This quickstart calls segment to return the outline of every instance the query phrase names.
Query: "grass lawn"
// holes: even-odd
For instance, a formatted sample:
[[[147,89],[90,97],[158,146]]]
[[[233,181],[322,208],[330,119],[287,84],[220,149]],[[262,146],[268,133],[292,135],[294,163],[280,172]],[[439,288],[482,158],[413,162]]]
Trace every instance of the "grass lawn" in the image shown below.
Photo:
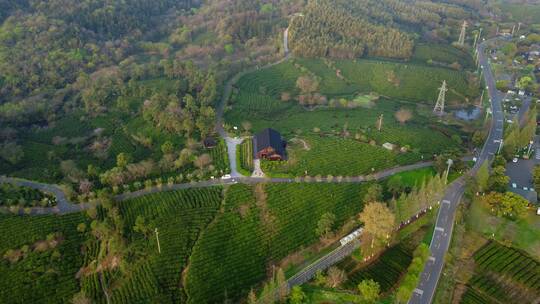
[[[468,215],[467,228],[478,232],[488,238],[492,238],[501,242],[507,242],[513,246],[524,250],[533,256],[540,259],[540,217],[535,214],[535,210],[529,210],[526,217],[515,221],[504,218],[500,218],[495,216],[490,213],[488,207],[475,200],[471,205]]]
[[[523,3],[499,3],[497,4],[501,9],[502,11],[511,15],[511,20],[518,22],[535,23],[540,23],[540,8],[537,4],[529,3],[531,4]]]
[[[435,176],[436,172],[433,167],[427,167],[418,169],[407,171],[395,174],[388,178],[387,181],[395,180],[399,178],[404,187],[411,189],[422,184],[423,181],[427,181],[428,178]]]
[[[466,52],[450,45],[438,44],[417,44],[414,49],[414,52],[412,57],[412,61],[421,63],[425,63],[431,60],[435,64],[439,63],[446,64],[452,64],[456,62],[460,65],[465,68],[469,68],[473,67],[474,63],[473,58]]]
[[[301,289],[305,292],[307,299],[307,303],[322,304],[330,304],[328,303],[337,304],[360,303],[361,298],[358,294],[354,294],[348,291],[342,291],[334,289],[320,287],[316,287],[311,285],[304,285]]]

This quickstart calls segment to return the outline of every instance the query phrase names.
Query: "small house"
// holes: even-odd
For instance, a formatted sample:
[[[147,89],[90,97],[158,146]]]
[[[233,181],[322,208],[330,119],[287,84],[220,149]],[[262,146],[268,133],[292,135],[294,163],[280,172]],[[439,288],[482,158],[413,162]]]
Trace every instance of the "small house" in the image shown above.
[[[217,142],[215,138],[211,137],[206,137],[203,141],[203,146],[208,149],[215,148],[217,146]]]
[[[395,149],[395,145],[391,143],[387,142],[382,145],[383,147],[384,148],[391,151]]]
[[[254,158],[256,159],[279,160],[286,160],[286,142],[282,138],[279,132],[270,128],[268,128],[253,136]]]

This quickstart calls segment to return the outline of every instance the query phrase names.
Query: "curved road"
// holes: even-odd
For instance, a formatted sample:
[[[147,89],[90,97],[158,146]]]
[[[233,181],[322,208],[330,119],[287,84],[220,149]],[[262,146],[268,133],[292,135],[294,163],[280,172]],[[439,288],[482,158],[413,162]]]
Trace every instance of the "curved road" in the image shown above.
[[[444,264],[444,259],[451,240],[455,214],[457,207],[464,192],[465,186],[464,178],[462,177],[451,184],[444,195],[439,211],[430,248],[431,254],[420,277],[420,281],[409,302],[411,304],[428,304],[432,302],[435,292]],[[470,170],[469,175],[474,176],[483,162],[486,161],[491,162],[498,151],[503,135],[504,115],[501,106],[501,101],[503,98],[503,94],[496,90],[495,81],[486,56],[485,55],[485,50],[488,40],[478,46],[479,60],[491,102],[491,106],[493,114],[489,135],[474,167]]]
[[[78,205],[74,204],[67,199],[64,192],[59,186],[21,179],[2,176],[0,176],[0,184],[4,183],[8,183],[19,186],[27,187],[40,190],[54,195],[56,197],[57,205],[53,207],[34,207],[29,210],[31,210],[30,214],[34,215],[45,214],[50,214],[55,213],[62,214],[66,213],[77,212],[90,207],[90,205],[86,203],[86,208],[83,208],[84,205]],[[19,213],[24,213],[23,210],[19,210]],[[2,208],[1,210],[5,210],[8,208]]]
[[[123,201],[154,193],[179,190],[191,188],[203,188],[207,187],[229,185],[239,183],[251,184],[262,183],[344,183],[362,183],[367,181],[383,179],[395,174],[403,172],[431,166],[434,162],[422,162],[414,164],[391,168],[369,175],[356,176],[352,177],[333,178],[323,177],[317,179],[313,177],[283,178],[235,177],[227,179],[213,179],[204,181],[160,186],[117,195],[115,199],[119,201]],[[0,177],[0,184],[5,183],[9,183],[33,188],[54,194],[57,199],[57,206],[50,208],[45,208],[37,207],[31,208],[30,214],[34,215],[45,214],[63,214],[82,211],[94,206],[90,203],[76,204],[69,201],[62,190],[59,186],[47,184],[15,178],[4,177]],[[0,210],[6,210],[9,208],[0,208]]]

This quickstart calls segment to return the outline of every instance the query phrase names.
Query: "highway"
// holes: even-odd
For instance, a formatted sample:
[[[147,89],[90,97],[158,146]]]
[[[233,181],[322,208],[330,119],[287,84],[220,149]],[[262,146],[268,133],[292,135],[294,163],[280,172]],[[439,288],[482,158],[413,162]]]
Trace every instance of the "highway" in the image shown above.
[[[461,177],[452,183],[448,188],[442,200],[437,218],[433,236],[430,246],[431,254],[420,277],[420,281],[413,293],[409,303],[412,304],[428,304],[432,302],[444,264],[445,255],[449,247],[451,239],[456,209],[464,192],[465,186],[464,177]],[[479,58],[479,63],[481,67],[491,102],[491,106],[493,115],[489,134],[476,163],[473,168],[469,171],[468,175],[475,175],[483,162],[487,161],[491,162],[498,151],[503,136],[504,116],[502,109],[501,102],[504,95],[496,90],[494,77],[490,68],[488,60],[485,54],[485,50],[488,40],[478,46]]]

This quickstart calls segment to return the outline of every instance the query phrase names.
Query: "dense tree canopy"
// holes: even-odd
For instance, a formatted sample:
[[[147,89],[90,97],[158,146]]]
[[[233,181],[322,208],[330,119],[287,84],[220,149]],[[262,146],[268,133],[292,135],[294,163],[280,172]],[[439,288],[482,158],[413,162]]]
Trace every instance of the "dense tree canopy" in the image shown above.
[[[462,20],[470,17],[464,1],[452,1],[445,3],[428,1],[370,0],[352,1],[340,0],[336,1],[324,0],[311,0],[307,5],[300,16],[294,17],[291,22],[291,41],[292,49],[295,53],[303,56],[316,57],[324,56],[338,58],[354,58],[366,55],[399,58],[409,58],[412,54],[415,38],[418,34],[412,32],[419,32],[427,35],[429,31],[435,31],[429,35],[440,38],[448,38],[446,25],[455,26]]]

